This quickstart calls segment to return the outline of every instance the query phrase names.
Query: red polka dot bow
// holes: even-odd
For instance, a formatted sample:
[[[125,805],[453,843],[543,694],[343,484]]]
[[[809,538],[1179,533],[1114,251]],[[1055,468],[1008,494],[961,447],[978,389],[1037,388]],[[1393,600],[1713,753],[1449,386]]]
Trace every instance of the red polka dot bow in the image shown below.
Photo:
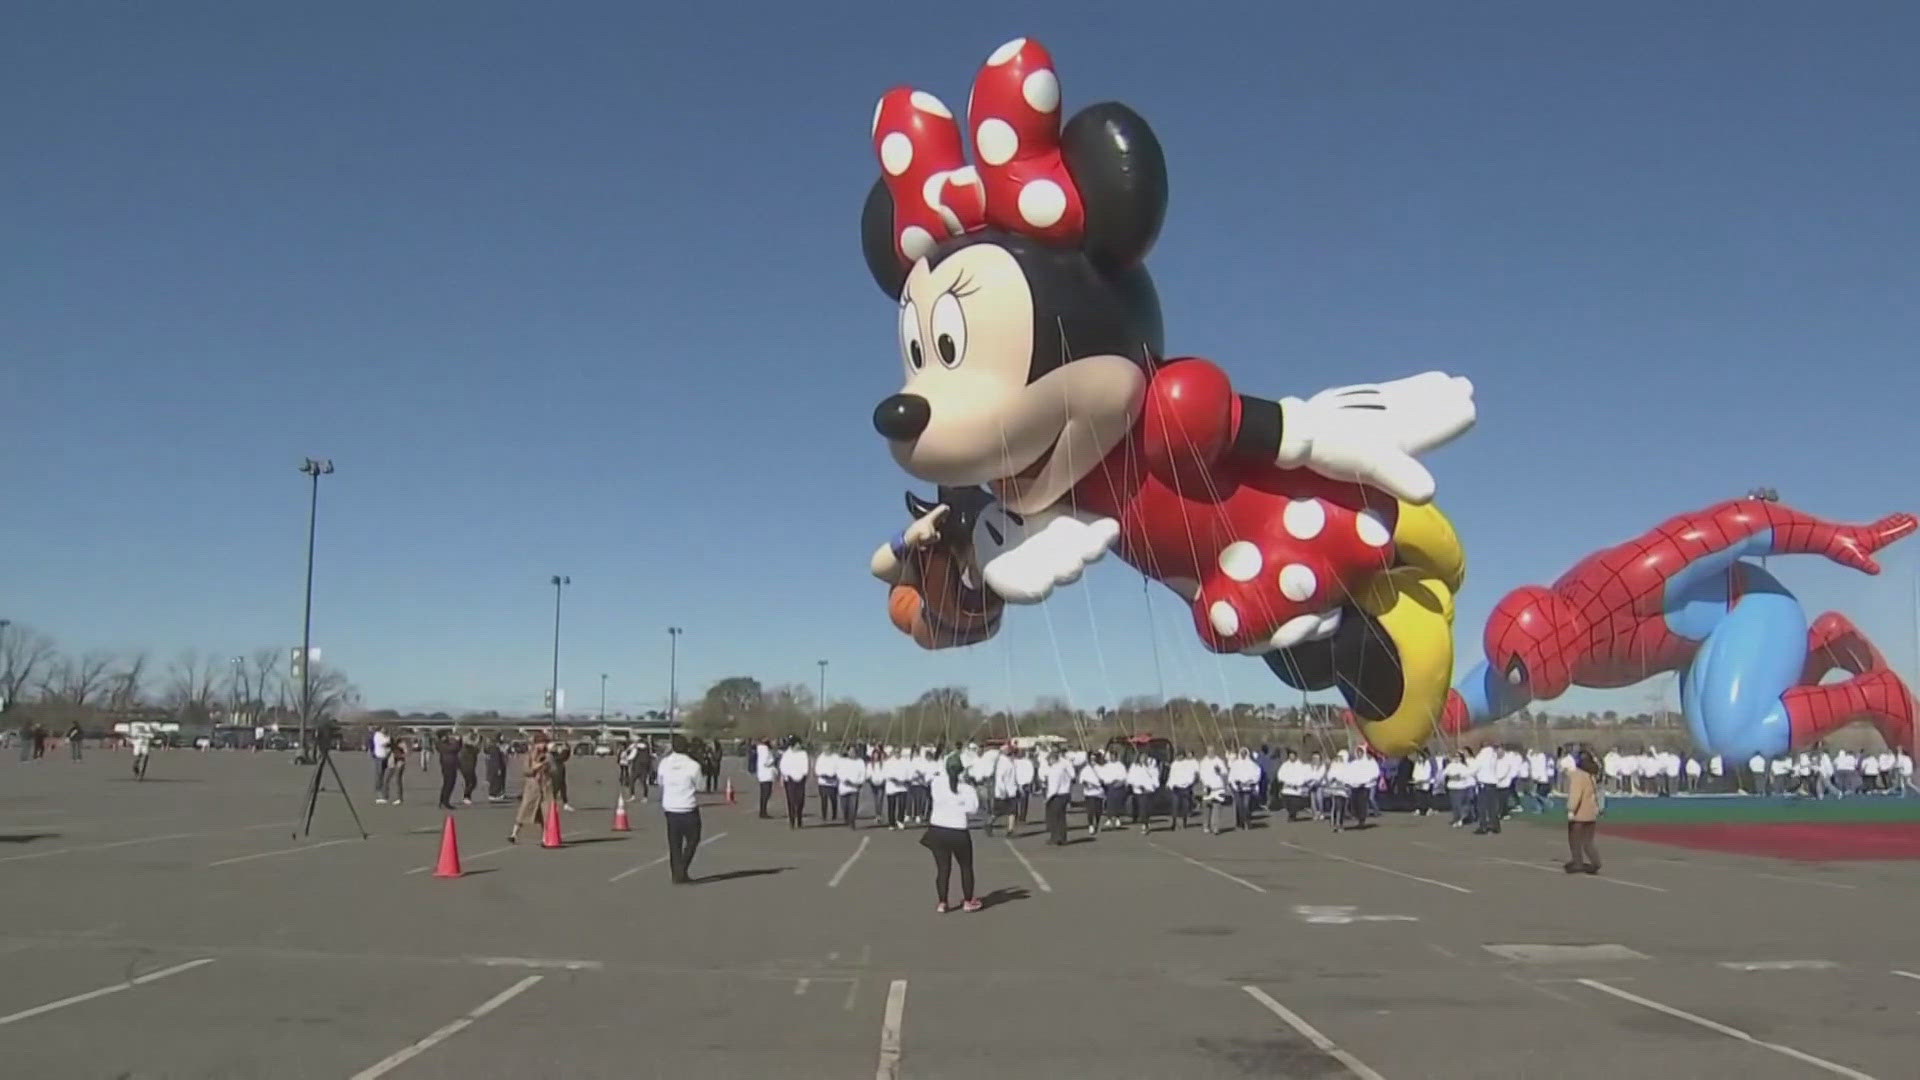
[[[1048,241],[1070,243],[1080,240],[1085,222],[1083,204],[1060,154],[1060,91],[1051,56],[1040,43],[1020,37],[1001,46],[989,58],[975,80],[968,109],[977,167],[966,164],[958,125],[951,111],[934,95],[902,86],[888,91],[877,107],[871,136],[894,207],[894,248],[908,265],[929,254],[938,241],[990,226]]]

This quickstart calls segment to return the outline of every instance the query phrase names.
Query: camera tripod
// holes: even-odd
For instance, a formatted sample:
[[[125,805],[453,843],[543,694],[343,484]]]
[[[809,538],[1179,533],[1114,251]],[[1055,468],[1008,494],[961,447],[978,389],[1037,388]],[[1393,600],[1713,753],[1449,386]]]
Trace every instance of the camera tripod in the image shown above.
[[[333,738],[330,727],[316,733],[317,758],[314,763],[314,771],[307,787],[306,804],[301,829],[295,831],[293,838],[297,839],[304,835],[310,835],[312,819],[316,808],[324,773],[330,772],[363,840],[367,839],[368,835],[347,790],[347,786],[331,756]]]

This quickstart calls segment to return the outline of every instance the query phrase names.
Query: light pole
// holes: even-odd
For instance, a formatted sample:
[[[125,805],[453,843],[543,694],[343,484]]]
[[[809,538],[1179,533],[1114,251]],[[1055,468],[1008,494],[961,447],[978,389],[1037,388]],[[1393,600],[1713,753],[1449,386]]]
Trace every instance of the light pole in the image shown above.
[[[555,590],[555,610],[550,708],[550,726],[558,727],[558,710],[560,702],[558,690],[558,675],[560,631],[561,599],[563,587],[571,584],[570,576],[554,575],[549,579]]]
[[[0,619],[0,652],[6,655],[8,665],[4,673],[4,683],[0,683],[0,702],[0,713],[12,707],[11,697],[13,682],[12,653],[6,647],[7,632],[12,624],[10,619]]]
[[[668,720],[670,732],[677,730],[677,639],[684,632],[682,628],[671,626],[667,628],[670,638],[670,678]]]
[[[825,693],[826,675],[829,662],[825,658],[817,661],[819,672],[819,721],[820,730],[824,733],[826,729],[826,715],[827,701]]]
[[[236,724],[241,687],[243,658],[239,656],[234,656],[229,659],[232,671],[231,682],[229,721],[230,726]]]
[[[310,477],[311,482],[309,532],[306,567],[306,576],[300,680],[300,713],[298,731],[299,743],[303,757],[307,752],[307,732],[310,716],[311,694],[310,679],[312,650],[310,640],[313,572],[317,515],[317,495],[319,477],[334,473],[334,466],[330,459],[305,458],[299,472]]]
[[[600,677],[601,698],[600,702],[599,719],[600,726],[604,727],[606,722],[606,693],[608,674],[602,673]]]

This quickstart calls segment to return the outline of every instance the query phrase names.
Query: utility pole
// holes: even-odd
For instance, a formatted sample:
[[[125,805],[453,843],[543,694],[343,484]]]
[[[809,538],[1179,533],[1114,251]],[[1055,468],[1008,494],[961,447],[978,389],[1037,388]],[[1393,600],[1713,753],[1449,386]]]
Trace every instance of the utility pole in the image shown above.
[[[555,612],[553,642],[552,677],[550,687],[550,725],[557,728],[560,703],[558,681],[558,673],[560,642],[561,597],[563,587],[570,585],[570,576],[554,575],[549,579],[555,590]]]
[[[307,751],[307,731],[311,716],[311,618],[313,575],[317,513],[318,482],[320,477],[334,472],[334,467],[330,459],[305,458],[299,470],[311,479],[309,534],[306,567],[306,578],[302,644],[300,656],[300,690],[299,743],[303,762]]]
[[[826,732],[826,717],[827,701],[825,691],[827,667],[829,662],[825,658],[817,661],[819,672],[819,727],[822,732]]]
[[[677,731],[677,640],[684,630],[676,626],[667,627],[670,638],[670,678],[668,720],[670,732]]]
[[[606,721],[606,694],[608,674],[602,673],[600,677],[600,698],[599,723],[604,728]]]

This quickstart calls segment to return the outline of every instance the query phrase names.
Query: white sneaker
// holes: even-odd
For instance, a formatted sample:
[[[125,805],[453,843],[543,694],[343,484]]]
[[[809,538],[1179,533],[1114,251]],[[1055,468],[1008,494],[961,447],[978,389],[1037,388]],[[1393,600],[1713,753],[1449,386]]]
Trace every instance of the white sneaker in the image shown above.
[[[375,804],[385,804],[389,801],[384,798],[377,798],[374,800]]]

